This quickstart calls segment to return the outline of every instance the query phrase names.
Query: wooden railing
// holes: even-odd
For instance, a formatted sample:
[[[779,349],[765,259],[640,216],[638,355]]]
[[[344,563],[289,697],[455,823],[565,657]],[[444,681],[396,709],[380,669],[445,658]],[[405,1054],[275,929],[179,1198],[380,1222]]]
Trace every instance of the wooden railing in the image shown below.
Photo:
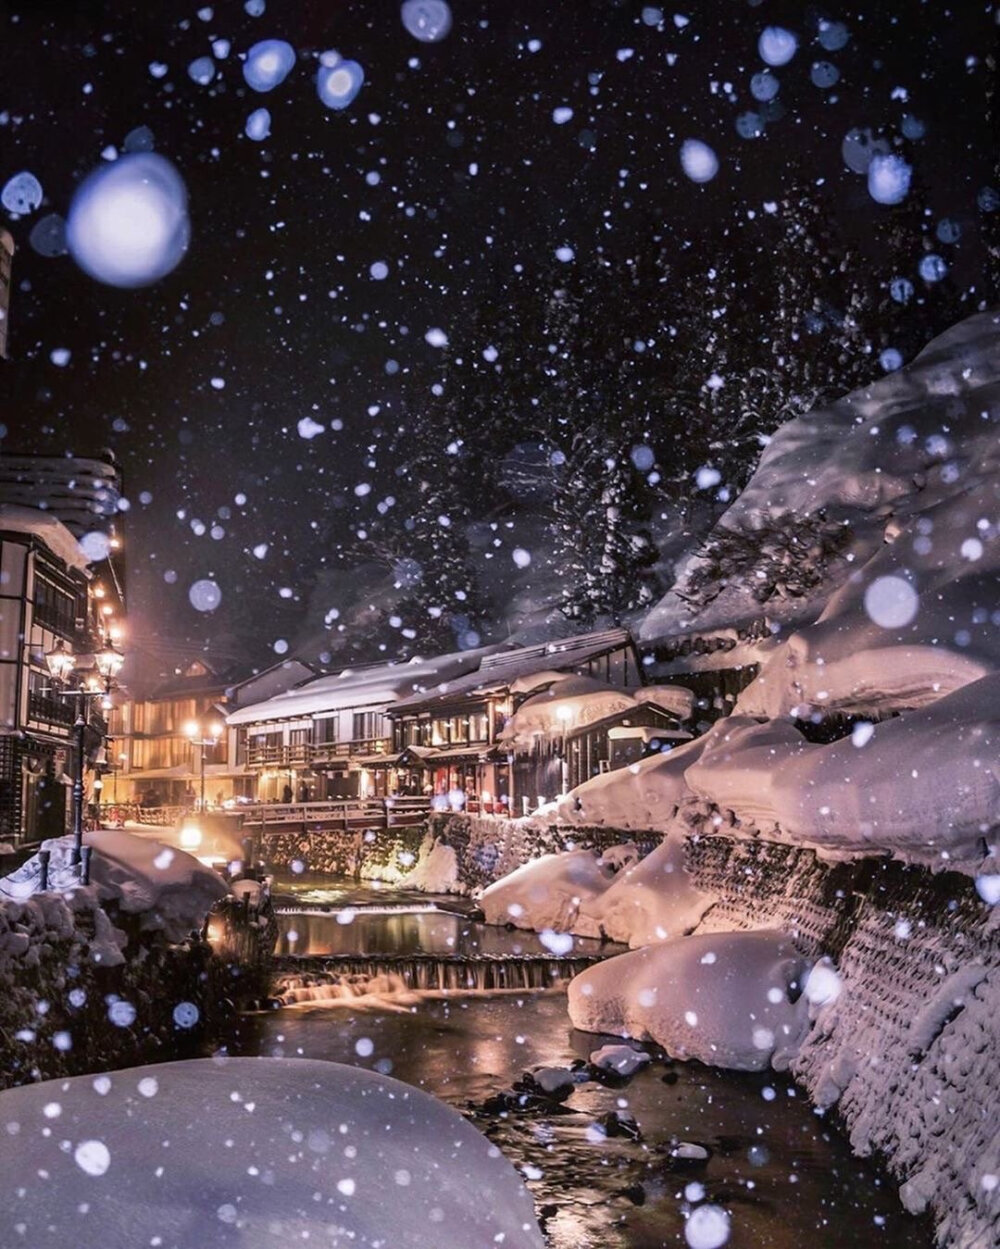
[[[356,739],[336,742],[298,743],[287,745],[254,744],[252,737],[246,745],[246,764],[251,767],[291,767],[313,763],[322,763],[389,752],[392,743],[386,738]]]

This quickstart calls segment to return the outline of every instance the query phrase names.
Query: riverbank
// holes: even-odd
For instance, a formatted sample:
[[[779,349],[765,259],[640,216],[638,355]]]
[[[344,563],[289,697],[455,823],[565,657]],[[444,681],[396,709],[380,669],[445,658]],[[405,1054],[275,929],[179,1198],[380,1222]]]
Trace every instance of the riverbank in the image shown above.
[[[879,1157],[898,1182],[900,1198],[907,1211],[932,1213],[940,1243],[965,1247],[1000,1243],[1000,1133],[992,1110],[1000,1088],[1000,1041],[994,1021],[1000,1014],[1000,917],[980,899],[970,876],[899,863],[886,856],[830,862],[809,849],[739,836],[720,814],[719,831],[707,836],[694,832],[685,840],[684,865],[692,886],[715,898],[694,931],[702,933],[778,928],[789,934],[807,957],[828,956],[837,972],[837,998],[817,1010],[791,1071],[818,1108],[839,1118],[857,1155]],[[463,816],[434,825],[439,844],[449,847],[454,859],[456,891],[467,892],[513,870],[535,827]],[[550,830],[544,849],[634,841],[636,834],[582,828]]]

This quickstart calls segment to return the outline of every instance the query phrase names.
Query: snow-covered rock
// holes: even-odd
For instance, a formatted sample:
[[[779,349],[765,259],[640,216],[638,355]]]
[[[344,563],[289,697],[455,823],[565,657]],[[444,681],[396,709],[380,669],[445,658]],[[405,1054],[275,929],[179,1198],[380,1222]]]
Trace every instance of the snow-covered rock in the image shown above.
[[[718,531],[757,533],[761,561],[767,558],[767,532],[778,523],[797,523],[821,513],[832,523],[847,525],[850,539],[843,559],[833,560],[811,594],[804,600],[774,598],[765,607],[773,620],[812,621],[823,610],[832,595],[895,532],[946,501],[997,479],[1000,457],[995,414],[1000,378],[1000,312],[990,311],[967,318],[930,343],[908,366],[780,427],[772,437],[750,482],[720,520]],[[693,610],[684,596],[686,579],[700,561],[690,558],[674,586],[645,619],[640,635],[648,639],[731,626],[761,616],[761,605],[753,598],[754,568],[747,568],[704,607]],[[958,571],[968,556],[937,543],[931,530],[925,532],[933,547],[925,553]],[[970,515],[970,526],[990,514]],[[965,536],[982,538],[974,527]]]
[[[590,1054],[590,1062],[593,1066],[625,1078],[629,1077],[651,1060],[649,1054],[625,1045],[611,1045],[603,1046]]]
[[[190,1249],[259,1248],[296,1244],[452,1249],[501,1244],[507,1249],[543,1249],[531,1199],[516,1172],[496,1148],[455,1111],[420,1090],[366,1070],[318,1061],[258,1058],[234,1058],[176,1062],[26,1086],[0,1093],[0,1136],[17,1144],[8,1149],[0,1195],[0,1224],[21,1243],[61,1249],[100,1244],[103,1249],[129,1249],[158,1243]]]
[[[603,893],[614,877],[612,867],[605,865],[591,850],[577,850],[559,854],[546,855],[522,866],[485,889],[479,900],[488,924],[512,924],[517,927],[539,931],[549,929],[564,933],[577,931],[578,917],[591,901]]]
[[[677,938],[614,957],[583,971],[569,983],[569,1013],[575,1028],[656,1042],[673,1058],[696,1059],[711,1065],[750,1071],[787,1068],[808,1025],[807,1002],[801,992],[807,965],[786,935],[774,930],[751,932],[722,932]]]
[[[715,900],[712,895],[694,887],[685,865],[684,843],[678,831],[673,831],[649,854],[621,872],[602,894],[581,910],[581,918],[589,922],[577,930],[584,934],[604,935],[609,938],[636,947],[682,935],[695,927]]]

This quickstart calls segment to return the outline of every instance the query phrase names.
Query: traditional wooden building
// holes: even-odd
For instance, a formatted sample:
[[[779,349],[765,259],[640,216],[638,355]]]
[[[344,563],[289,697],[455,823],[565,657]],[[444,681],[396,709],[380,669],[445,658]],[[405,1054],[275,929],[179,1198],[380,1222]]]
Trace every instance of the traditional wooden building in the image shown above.
[[[88,790],[104,762],[104,745],[107,728],[99,699],[81,699],[85,709],[84,760],[78,759],[74,728],[79,704],[55,687],[44,656],[61,645],[78,656],[97,651],[103,640],[102,600],[95,595],[89,561],[71,531],[51,513],[14,504],[0,503],[0,841],[36,840],[62,834],[69,818],[71,778],[85,772]]]
[[[113,710],[110,729],[113,770],[103,796],[110,805],[135,804],[149,808],[188,807],[201,803],[204,789],[204,804],[214,806],[241,795],[242,770],[236,765],[232,742],[226,728],[227,691],[233,675],[216,671],[204,659],[197,658],[178,664],[172,673],[143,694],[129,698]]]
[[[311,676],[260,701],[239,706],[227,715],[228,726],[237,734],[238,759],[245,771],[247,795],[261,801],[318,801],[342,798],[377,797],[401,792],[387,708],[399,698],[421,693],[469,672],[477,666],[485,651],[479,650],[405,662],[360,666],[335,675]]]
[[[628,720],[667,732],[679,730],[677,714],[640,704],[623,692],[642,685],[642,665],[629,633],[618,628],[525,647],[505,648],[484,657],[476,670],[433,691],[399,700],[387,709],[393,732],[392,754],[401,791],[431,794],[443,801],[476,809],[520,814],[606,767],[623,754],[620,748],[612,750],[607,732]],[[571,676],[616,694],[599,723],[572,725],[567,735],[555,734],[556,744],[543,766],[539,761],[538,738],[509,730],[520,708],[537,697],[545,698]],[[679,696],[687,708],[688,695]],[[561,749],[572,743],[571,753]]]

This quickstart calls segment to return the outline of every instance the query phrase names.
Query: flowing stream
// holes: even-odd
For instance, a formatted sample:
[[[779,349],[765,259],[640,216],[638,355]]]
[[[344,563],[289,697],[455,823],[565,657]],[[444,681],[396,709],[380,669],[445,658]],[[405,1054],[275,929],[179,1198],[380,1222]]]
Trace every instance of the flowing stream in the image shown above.
[[[925,1249],[934,1244],[930,1224],[903,1212],[893,1182],[851,1154],[846,1141],[791,1082],[772,1073],[740,1074],[655,1057],[629,1081],[613,1086],[592,1080],[578,1084],[563,1105],[537,1098],[499,1097],[535,1066],[568,1067],[614,1039],[581,1033],[569,1026],[563,986],[575,963],[606,956],[619,948],[578,941],[566,955],[554,954],[533,934],[496,929],[451,912],[455,899],[438,899],[433,911],[423,899],[319,891],[320,896],[283,899],[280,981],[290,1005],[241,1017],[229,1047],[233,1053],[315,1058],[369,1067],[424,1088],[467,1114],[525,1176],[552,1249],[633,1249],[685,1245],[684,1218],[696,1206],[714,1202],[730,1212],[732,1249],[867,1246]],[[513,988],[491,982],[483,967],[518,967],[531,968]]]

